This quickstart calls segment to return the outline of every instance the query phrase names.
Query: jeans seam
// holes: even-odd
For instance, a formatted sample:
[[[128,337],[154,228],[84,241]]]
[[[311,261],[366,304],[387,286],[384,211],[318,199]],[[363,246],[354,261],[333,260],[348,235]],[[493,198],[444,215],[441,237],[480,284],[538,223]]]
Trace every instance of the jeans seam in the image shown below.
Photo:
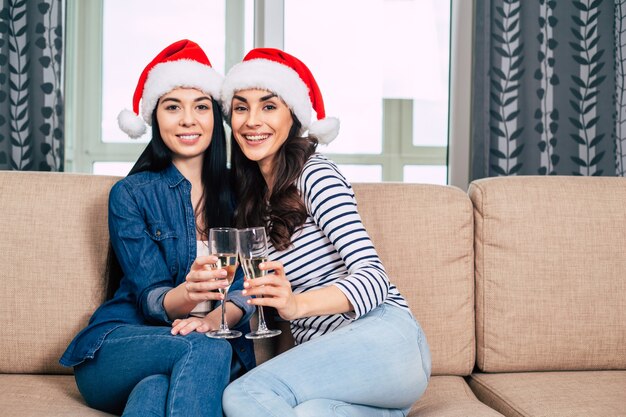
[[[168,415],[173,416],[173,407],[174,401],[181,374],[183,374],[182,370],[186,367],[188,363],[193,352],[193,344],[183,338],[182,341],[187,344],[189,349],[184,362],[181,366],[181,372],[179,372],[179,376],[176,377],[174,381],[173,387],[171,387],[168,395],[169,405],[170,403]],[[172,376],[170,374],[170,379]]]

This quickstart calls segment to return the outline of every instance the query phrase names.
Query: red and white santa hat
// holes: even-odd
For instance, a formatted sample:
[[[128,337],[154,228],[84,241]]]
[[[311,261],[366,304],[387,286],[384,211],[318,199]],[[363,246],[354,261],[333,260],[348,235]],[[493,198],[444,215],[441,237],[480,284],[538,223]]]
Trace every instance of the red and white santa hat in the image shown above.
[[[151,117],[160,97],[177,87],[196,88],[219,100],[223,77],[214,70],[208,58],[199,45],[192,41],[183,39],[168,46],[155,57],[145,68],[141,74],[133,98],[133,110],[123,110],[118,116],[119,127],[132,138],[140,138],[146,131],[146,124],[151,125]],[[141,113],[139,112],[141,102]]]
[[[256,88],[270,91],[276,94],[288,105],[302,125],[303,132],[308,130],[309,136],[315,137],[320,143],[327,144],[337,137],[339,130],[339,119],[331,117],[326,117],[323,99],[318,85],[312,74],[305,64],[293,56],[281,50],[270,48],[257,48],[250,51],[244,58],[242,62],[232,67],[226,76],[221,91],[223,109],[225,114],[230,114],[231,105],[233,96],[237,91]],[[316,114],[315,120],[312,120],[312,109]]]

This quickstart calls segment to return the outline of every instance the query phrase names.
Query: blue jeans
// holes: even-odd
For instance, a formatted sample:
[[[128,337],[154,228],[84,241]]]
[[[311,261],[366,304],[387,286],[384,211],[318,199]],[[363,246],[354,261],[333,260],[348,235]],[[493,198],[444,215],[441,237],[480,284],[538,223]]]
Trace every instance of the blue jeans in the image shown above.
[[[229,417],[269,416],[278,417],[298,416],[303,417],[323,416],[362,417],[405,416],[413,403],[424,393],[430,376],[431,366],[431,357],[424,333],[410,314],[402,309],[388,305],[381,305],[366,315],[347,326],[297,346],[259,366],[229,385],[223,394],[224,413]]]
[[[126,325],[113,330],[107,337],[94,358],[75,367],[75,377],[79,390],[89,406],[107,412],[129,416],[202,416],[223,417],[221,400],[223,391],[230,380],[232,351],[231,345],[225,340],[211,339],[200,333],[193,332],[185,336],[171,336],[169,327],[154,326]]]

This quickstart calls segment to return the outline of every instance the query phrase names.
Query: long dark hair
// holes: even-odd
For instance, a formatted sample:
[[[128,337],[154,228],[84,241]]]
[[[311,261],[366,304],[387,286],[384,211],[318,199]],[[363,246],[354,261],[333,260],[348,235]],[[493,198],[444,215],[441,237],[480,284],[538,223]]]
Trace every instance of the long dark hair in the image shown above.
[[[235,222],[238,227],[255,227],[262,226],[266,227],[269,239],[275,248],[279,250],[284,250],[291,246],[291,237],[299,227],[303,225],[307,217],[307,211],[297,186],[296,182],[302,171],[304,164],[315,151],[318,143],[315,138],[301,137],[297,134],[301,128],[301,124],[292,112],[293,123],[287,139],[275,155],[273,183],[269,189],[261,173],[257,162],[249,160],[243,153],[231,134],[232,152],[232,168],[234,172],[238,204],[235,214]]]
[[[233,226],[234,203],[233,180],[232,172],[226,167],[226,139],[221,108],[218,102],[212,98],[213,119],[214,123],[211,144],[204,153],[201,177],[204,190],[201,207],[203,208],[204,230],[200,230],[201,235],[208,235],[209,228],[219,226]],[[172,161],[172,152],[165,144],[160,133],[155,107],[152,116],[152,138],[130,171],[129,176],[143,171],[159,172],[168,167]],[[106,300],[111,299],[119,287],[123,272],[110,243],[109,245],[106,273],[108,279]]]

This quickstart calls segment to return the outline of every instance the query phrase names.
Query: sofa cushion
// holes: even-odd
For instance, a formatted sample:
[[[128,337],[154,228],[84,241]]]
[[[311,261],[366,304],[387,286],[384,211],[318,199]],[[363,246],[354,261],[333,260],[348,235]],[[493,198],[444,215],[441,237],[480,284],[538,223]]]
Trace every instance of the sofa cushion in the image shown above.
[[[87,322],[91,314],[103,299],[105,261],[109,242],[107,220],[108,193],[116,178],[99,176],[61,173],[41,173],[2,171],[0,175],[0,228],[4,236],[0,240],[0,257],[2,290],[0,294],[0,322],[3,328],[0,344],[0,373],[50,373],[71,371],[58,365],[58,359],[72,338]]]
[[[431,378],[429,384],[425,393],[412,407],[408,417],[438,417],[442,416],[449,417],[502,417],[502,415],[478,400],[462,377],[454,376],[436,376]]]
[[[385,267],[391,282],[399,288],[425,332],[432,352],[433,374],[468,375],[474,367],[475,349],[474,322],[473,231],[472,207],[467,194],[451,186],[382,183],[374,184],[355,183],[354,187],[360,214]]]
[[[480,400],[509,417],[535,417],[556,416],[579,417],[621,417],[626,415],[626,371],[580,371],[576,372],[548,372],[493,374],[475,374],[471,376],[470,385]]]
[[[489,178],[472,182],[469,191],[475,212],[477,364],[484,372],[606,369],[626,369],[626,219],[626,179],[605,177],[524,177]]]
[[[97,416],[101,417],[113,415],[89,408],[82,398],[76,386],[73,376],[63,375],[6,375],[0,375],[0,392],[2,392],[2,401],[0,401],[0,415],[16,417],[39,417],[43,416],[56,417],[78,416],[82,417]]]

